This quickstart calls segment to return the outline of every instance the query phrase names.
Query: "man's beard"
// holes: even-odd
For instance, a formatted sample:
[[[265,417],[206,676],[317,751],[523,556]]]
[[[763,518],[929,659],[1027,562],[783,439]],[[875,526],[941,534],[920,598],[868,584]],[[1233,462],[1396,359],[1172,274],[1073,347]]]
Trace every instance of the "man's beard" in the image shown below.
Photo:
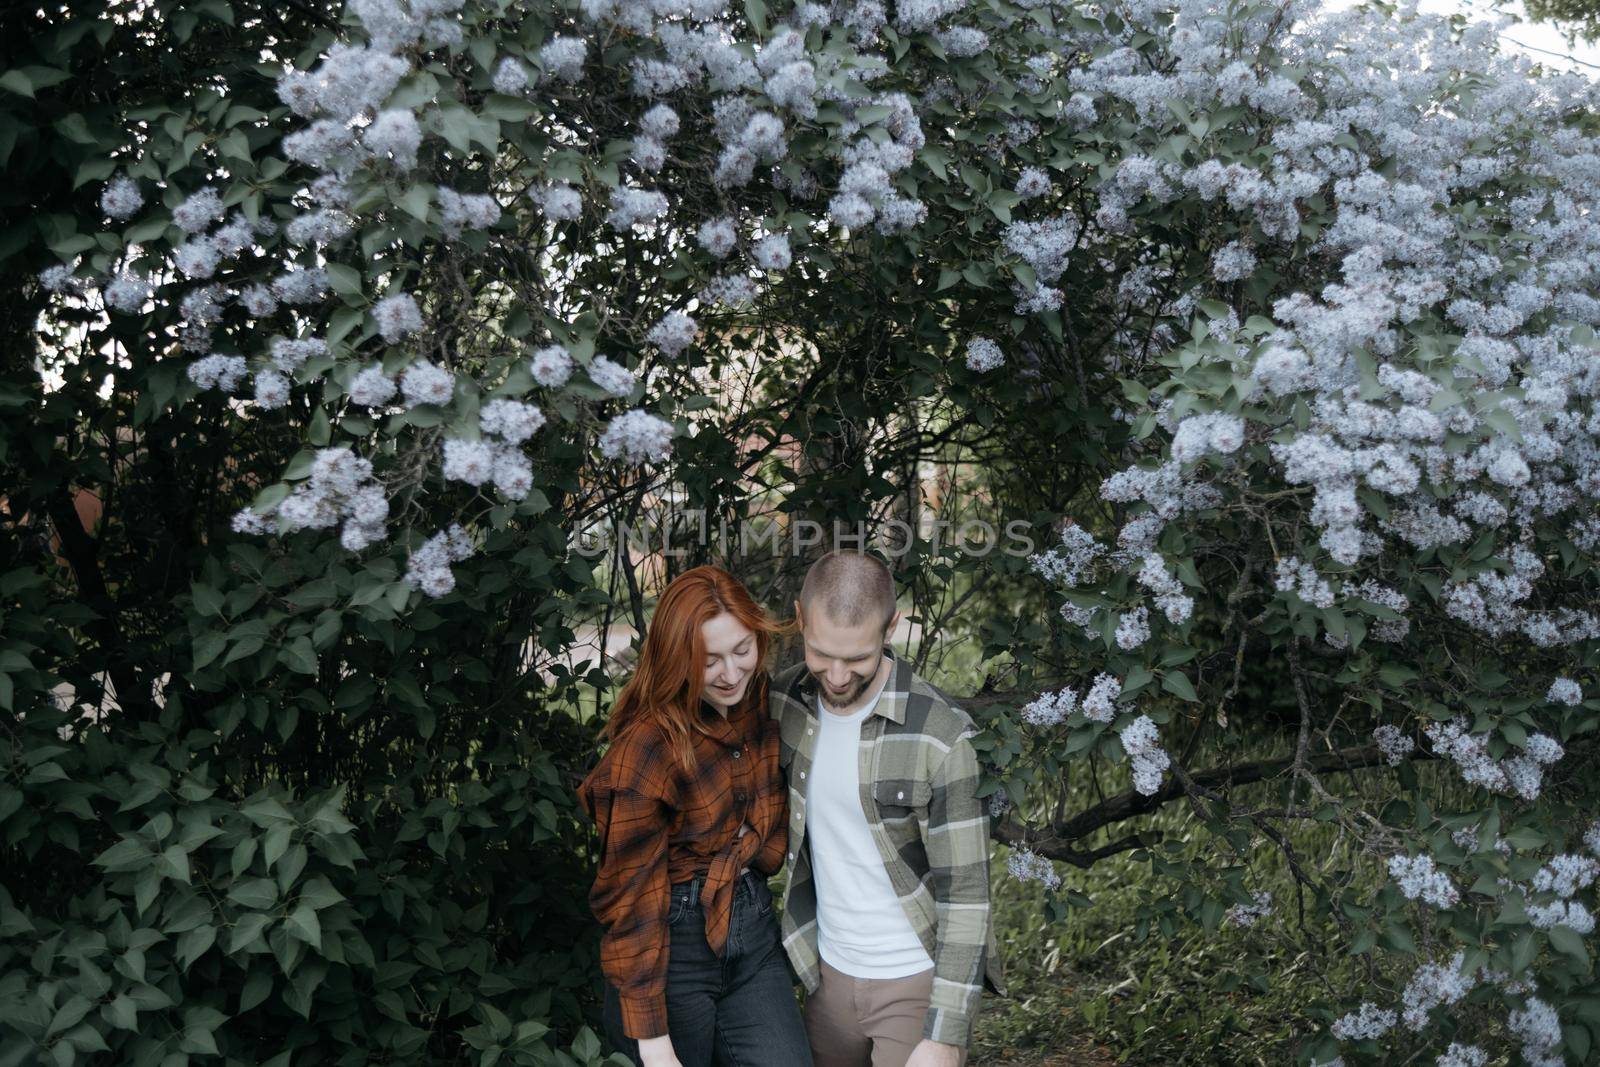
[[[857,684],[842,698],[835,698],[829,691],[824,680],[819,676],[812,674],[817,683],[819,696],[825,707],[836,710],[844,708],[857,702],[865,693],[876,677],[876,673],[865,678],[857,678]]]

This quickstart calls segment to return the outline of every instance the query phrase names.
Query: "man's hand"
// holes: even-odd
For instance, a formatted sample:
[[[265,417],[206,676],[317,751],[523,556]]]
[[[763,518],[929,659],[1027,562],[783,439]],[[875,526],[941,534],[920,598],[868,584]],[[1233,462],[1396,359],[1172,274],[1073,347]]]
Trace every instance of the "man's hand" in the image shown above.
[[[669,1035],[662,1035],[654,1038],[640,1039],[638,1044],[643,1067],[683,1067],[676,1055]]]
[[[924,1038],[914,1049],[906,1062],[906,1067],[958,1067],[961,1061],[961,1049],[957,1046]]]

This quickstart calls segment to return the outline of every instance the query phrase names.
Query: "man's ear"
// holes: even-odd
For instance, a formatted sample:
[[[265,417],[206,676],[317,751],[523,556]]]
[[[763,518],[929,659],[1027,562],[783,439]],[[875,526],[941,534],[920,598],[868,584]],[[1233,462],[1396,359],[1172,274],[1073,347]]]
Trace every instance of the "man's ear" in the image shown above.
[[[803,633],[804,627],[804,622],[800,599],[797,598],[794,602],[794,609],[796,628]]]
[[[902,612],[897,608],[886,622],[883,634],[883,641],[886,645],[891,642],[893,634],[902,618]]]

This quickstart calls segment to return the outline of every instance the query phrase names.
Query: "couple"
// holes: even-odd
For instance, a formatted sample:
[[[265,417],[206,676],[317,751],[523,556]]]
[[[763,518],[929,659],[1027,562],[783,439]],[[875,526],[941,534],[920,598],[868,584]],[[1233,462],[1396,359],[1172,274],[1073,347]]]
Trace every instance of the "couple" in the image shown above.
[[[987,814],[975,793],[979,778],[970,720],[886,644],[899,618],[892,578],[884,563],[866,554],[834,551],[815,562],[805,577],[792,625],[804,639],[804,662],[768,679],[769,637],[790,630],[763,612],[736,578],[715,566],[694,567],[668,584],[645,637],[636,673],[619,694],[605,732],[612,744],[578,791],[600,831],[600,860],[590,906],[606,928],[601,947],[607,1034],[640,1067],[961,1067],[984,982],[1004,991],[990,915]],[[787,864],[781,938],[767,879]],[[803,1012],[797,1007],[789,964],[807,991]]]

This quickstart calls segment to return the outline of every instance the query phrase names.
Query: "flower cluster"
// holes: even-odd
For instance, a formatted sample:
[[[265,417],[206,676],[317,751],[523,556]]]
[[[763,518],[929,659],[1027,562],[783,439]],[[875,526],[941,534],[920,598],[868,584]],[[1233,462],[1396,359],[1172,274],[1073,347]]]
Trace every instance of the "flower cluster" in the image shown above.
[[[1252,893],[1250,903],[1240,903],[1230,906],[1224,914],[1224,921],[1231,925],[1241,927],[1250,927],[1263,918],[1270,916],[1273,912],[1272,894],[1265,890],[1258,890]]]
[[[1015,850],[1007,858],[1007,868],[1012,877],[1025,881],[1038,881],[1051,891],[1060,887],[1061,879],[1048,858],[1024,848]]]

